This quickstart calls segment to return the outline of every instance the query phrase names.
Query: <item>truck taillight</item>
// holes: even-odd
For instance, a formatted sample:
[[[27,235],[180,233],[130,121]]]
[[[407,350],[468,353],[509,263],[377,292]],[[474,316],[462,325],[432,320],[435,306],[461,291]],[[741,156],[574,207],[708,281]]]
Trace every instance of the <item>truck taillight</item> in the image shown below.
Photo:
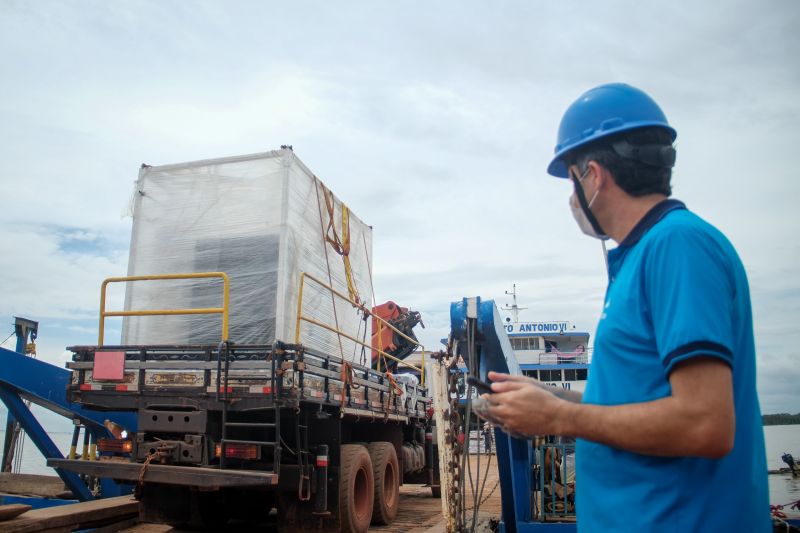
[[[98,439],[97,444],[98,450],[102,452],[125,453],[132,453],[132,441],[125,439]]]
[[[227,458],[243,459],[250,460],[258,459],[258,446],[250,444],[227,444],[225,447],[225,454]],[[221,444],[216,444],[215,449],[215,457],[221,457]]]

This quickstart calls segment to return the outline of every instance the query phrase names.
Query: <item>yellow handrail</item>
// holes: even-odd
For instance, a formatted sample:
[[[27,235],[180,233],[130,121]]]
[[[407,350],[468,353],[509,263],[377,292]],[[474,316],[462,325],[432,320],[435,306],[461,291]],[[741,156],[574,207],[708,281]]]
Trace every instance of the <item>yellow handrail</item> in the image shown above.
[[[133,316],[189,315],[200,314],[222,314],[222,341],[228,341],[229,327],[230,281],[228,275],[223,272],[206,272],[202,273],[192,273],[134,276],[106,278],[103,282],[101,288],[99,331],[98,345],[102,347],[104,340],[104,323],[106,317]],[[221,278],[223,282],[223,307],[182,309],[165,309],[130,311],[105,311],[106,291],[109,283],[139,281],[187,279],[198,279],[201,278]]]
[[[406,335],[384,319],[375,315],[362,304],[351,299],[312,275],[301,271],[298,295],[296,323],[295,343],[300,344],[301,340],[301,321],[305,321],[342,336],[360,345],[375,351],[384,357],[394,361],[401,365],[411,368],[420,372],[422,385],[425,386],[425,375],[424,364],[425,350],[423,345],[418,341]],[[379,321],[379,330],[384,324],[396,333],[421,349],[422,353],[421,367],[414,366],[385,352],[381,349],[372,346],[338,329],[309,317],[302,315],[302,309],[305,281],[306,277],[322,287],[329,290],[335,295],[347,301]]]

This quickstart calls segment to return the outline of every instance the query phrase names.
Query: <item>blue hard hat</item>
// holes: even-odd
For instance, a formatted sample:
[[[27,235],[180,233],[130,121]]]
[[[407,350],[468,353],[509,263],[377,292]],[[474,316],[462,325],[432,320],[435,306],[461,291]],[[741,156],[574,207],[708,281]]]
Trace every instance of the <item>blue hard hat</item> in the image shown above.
[[[599,86],[589,90],[577,99],[565,112],[560,123],[554,157],[547,170],[552,176],[568,178],[568,169],[564,159],[569,153],[582,146],[611,135],[643,127],[661,127],[669,131],[674,141],[677,136],[676,132],[668,123],[665,115],[657,103],[643,91],[624,83],[613,83]]]

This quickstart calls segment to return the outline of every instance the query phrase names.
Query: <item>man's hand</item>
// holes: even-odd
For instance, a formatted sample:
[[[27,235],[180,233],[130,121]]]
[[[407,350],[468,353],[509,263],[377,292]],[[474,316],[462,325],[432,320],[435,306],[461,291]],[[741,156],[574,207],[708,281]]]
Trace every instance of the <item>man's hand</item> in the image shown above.
[[[562,428],[559,422],[563,419],[559,415],[566,401],[557,397],[554,393],[557,389],[549,387],[534,379],[528,377],[490,372],[488,377],[492,382],[492,394],[481,395],[490,403],[489,412],[491,416],[506,432],[527,435],[550,435],[561,434]]]
[[[582,393],[577,391],[573,391],[569,389],[548,386],[541,381],[533,378],[521,375],[516,375],[493,372],[489,372],[489,378],[491,382],[500,381],[510,381],[533,384],[553,394],[557,397],[572,402],[580,403],[582,399]]]

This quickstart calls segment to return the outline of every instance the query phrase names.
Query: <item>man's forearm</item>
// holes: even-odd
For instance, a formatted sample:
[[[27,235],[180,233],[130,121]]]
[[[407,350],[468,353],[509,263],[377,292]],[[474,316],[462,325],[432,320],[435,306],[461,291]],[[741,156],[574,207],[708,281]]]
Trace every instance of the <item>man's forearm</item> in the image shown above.
[[[490,372],[493,394],[487,395],[489,415],[506,431],[526,435],[562,435],[578,437],[626,450],[649,455],[721,457],[732,448],[735,435],[735,415],[733,405],[732,374],[729,366],[715,358],[696,357],[688,361],[678,364],[669,376],[671,395],[654,401],[609,406],[578,403],[579,393],[545,385],[539,381],[523,377]]]
[[[565,389],[557,387],[547,387],[549,391],[559,398],[575,403],[580,403],[582,400],[583,393],[578,391],[573,391],[569,389]]]
[[[726,433],[719,430],[719,425],[708,419],[709,415],[671,397],[648,402],[609,406],[567,403],[563,404],[564,412],[560,415],[563,425],[559,434],[570,435],[641,454],[664,456],[699,456],[717,458],[725,455],[732,445],[732,440]]]

